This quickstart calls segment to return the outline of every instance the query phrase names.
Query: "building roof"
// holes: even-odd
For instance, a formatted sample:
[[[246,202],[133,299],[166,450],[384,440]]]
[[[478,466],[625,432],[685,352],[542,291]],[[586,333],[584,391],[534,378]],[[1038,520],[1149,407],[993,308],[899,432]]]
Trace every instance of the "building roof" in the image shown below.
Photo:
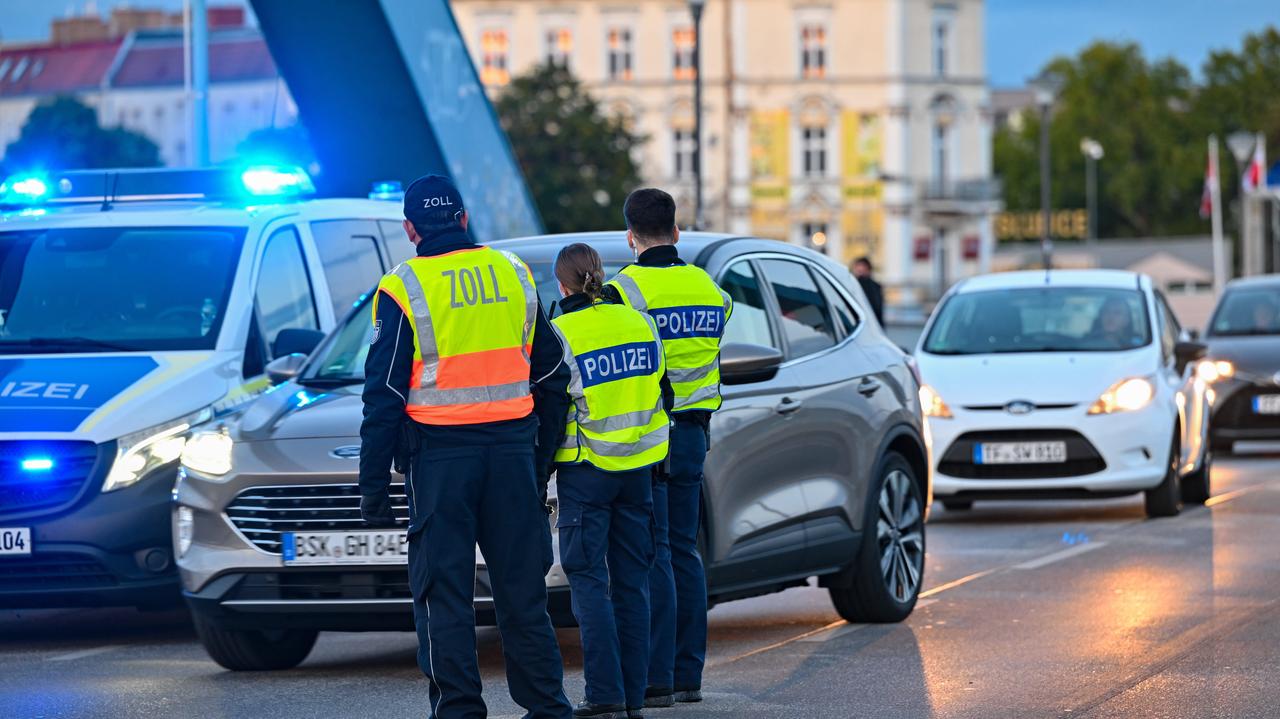
[[[127,52],[111,82],[112,87],[141,87],[179,85],[183,83],[183,47],[181,34],[165,33],[140,33]],[[279,76],[265,41],[258,33],[237,30],[224,33],[217,32],[211,33],[209,47],[210,83],[271,79]]]
[[[121,48],[121,39],[60,46],[38,45],[8,48],[0,51],[0,97],[31,95],[45,95],[80,91],[99,87],[104,81]]]

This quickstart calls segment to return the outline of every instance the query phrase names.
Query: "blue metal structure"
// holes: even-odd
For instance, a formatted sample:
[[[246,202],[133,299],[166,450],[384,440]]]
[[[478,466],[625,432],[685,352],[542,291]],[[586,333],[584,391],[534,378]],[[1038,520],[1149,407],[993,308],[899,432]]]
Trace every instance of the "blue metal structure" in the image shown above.
[[[321,195],[364,196],[375,180],[398,180],[406,184],[417,176],[434,172],[452,177],[459,187],[472,218],[471,231],[481,241],[541,233],[542,223],[510,146],[474,68],[447,0],[308,0],[251,0],[265,39],[293,95],[322,169],[315,180]]]

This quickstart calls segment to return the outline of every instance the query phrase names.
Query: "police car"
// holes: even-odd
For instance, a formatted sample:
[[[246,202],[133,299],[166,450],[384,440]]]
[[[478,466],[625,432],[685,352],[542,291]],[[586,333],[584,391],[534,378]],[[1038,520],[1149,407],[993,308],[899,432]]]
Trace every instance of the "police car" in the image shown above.
[[[205,170],[94,170],[8,178],[0,187],[0,607],[164,604],[178,599],[169,517],[172,486],[187,436],[193,427],[236,408],[270,386],[268,375],[300,360],[395,264],[411,255],[398,203],[375,199],[398,199],[394,183],[384,183],[370,199],[306,199],[315,191],[307,174],[296,167],[254,166]]]

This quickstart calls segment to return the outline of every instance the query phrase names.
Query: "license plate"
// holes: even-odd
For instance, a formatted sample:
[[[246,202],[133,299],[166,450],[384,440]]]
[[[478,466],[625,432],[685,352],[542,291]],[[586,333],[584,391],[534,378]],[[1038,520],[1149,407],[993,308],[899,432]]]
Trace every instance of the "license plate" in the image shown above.
[[[285,565],[407,564],[408,548],[407,532],[403,531],[352,531],[344,532],[287,533],[282,535],[282,552]]]
[[[1061,463],[1067,461],[1065,441],[1051,442],[978,443],[974,445],[973,456],[974,464],[1032,464]]]
[[[31,543],[31,528],[0,528],[0,556],[13,555],[28,555],[32,554]]]
[[[1280,414],[1280,395],[1263,395],[1254,397],[1253,402],[1253,408],[1256,414],[1265,414],[1269,415]]]

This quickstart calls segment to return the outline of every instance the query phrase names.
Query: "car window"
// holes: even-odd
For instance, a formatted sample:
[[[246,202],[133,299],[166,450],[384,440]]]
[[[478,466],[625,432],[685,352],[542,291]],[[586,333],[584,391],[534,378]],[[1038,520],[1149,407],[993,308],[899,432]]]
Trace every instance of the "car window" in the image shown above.
[[[833,312],[836,323],[842,337],[847,337],[855,331],[860,321],[858,314],[852,308],[843,293],[839,291],[833,281],[820,271],[814,271],[819,283],[823,288]]]
[[[731,265],[722,275],[718,284],[733,300],[733,310],[726,325],[723,341],[753,344],[780,349],[769,324],[767,305],[761,285],[750,261],[742,260]]]
[[[1166,360],[1172,359],[1174,354],[1174,348],[1181,335],[1181,327],[1163,295],[1157,292],[1157,306],[1161,327],[1161,341],[1162,353]]]
[[[825,297],[804,265],[793,260],[761,260],[762,269],[779,305],[782,332],[786,339],[791,358],[805,356],[833,346],[836,342],[836,332],[830,308]]]
[[[385,270],[378,252],[379,232],[373,221],[340,221],[312,222],[311,227],[312,233],[327,282],[336,318],[343,318],[360,299],[375,287]]]
[[[392,266],[396,265],[415,256],[415,247],[408,239],[402,223],[388,220],[379,220],[378,224],[384,241],[384,248]]]
[[[280,330],[291,328],[319,329],[312,289],[297,233],[293,227],[284,227],[272,234],[267,243],[263,256],[256,291],[256,301],[262,334],[269,345],[273,344]]]

